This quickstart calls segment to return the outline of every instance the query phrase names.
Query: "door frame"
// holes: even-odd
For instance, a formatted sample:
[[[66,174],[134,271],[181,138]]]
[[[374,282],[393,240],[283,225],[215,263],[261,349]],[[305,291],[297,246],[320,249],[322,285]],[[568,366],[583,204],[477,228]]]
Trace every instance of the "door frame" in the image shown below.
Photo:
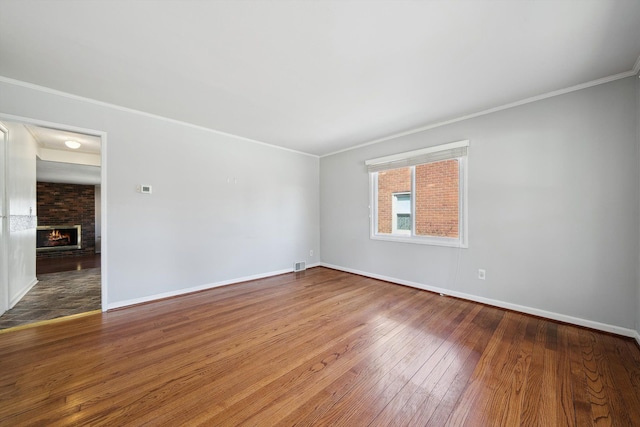
[[[7,121],[19,123],[26,125],[35,125],[57,129],[65,131],[81,133],[101,138],[101,216],[101,289],[101,310],[106,313],[108,305],[108,234],[107,211],[107,158],[106,154],[107,142],[107,133],[99,130],[84,128],[66,124],[52,122],[26,117],[0,113],[0,121]],[[0,250],[6,245],[7,238],[4,238]],[[5,154],[8,150],[5,143]],[[2,223],[6,223],[8,219],[4,219]],[[3,256],[8,255],[3,250]],[[7,168],[5,168],[5,176],[7,173]],[[5,199],[8,198],[5,191]],[[6,186],[6,179],[3,179]],[[8,291],[8,282],[7,284],[7,293]]]
[[[7,191],[7,171],[8,139],[9,133],[7,128],[0,122],[0,134],[3,134],[0,138],[0,155],[1,159],[0,170],[0,230],[0,294],[0,316],[9,308],[9,297],[8,270],[9,266],[8,259],[8,217],[9,213]]]

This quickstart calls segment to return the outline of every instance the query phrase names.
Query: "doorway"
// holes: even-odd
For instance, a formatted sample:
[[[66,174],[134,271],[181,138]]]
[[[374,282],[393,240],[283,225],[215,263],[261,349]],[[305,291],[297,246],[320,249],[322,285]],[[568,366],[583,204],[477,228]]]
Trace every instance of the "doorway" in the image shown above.
[[[5,193],[7,179],[6,170],[6,149],[8,137],[8,129],[0,123],[0,214],[0,317],[9,307],[8,274],[8,247],[6,244],[6,238],[8,231],[8,212]]]
[[[7,215],[2,215],[3,228],[0,232],[0,263],[5,262],[0,274],[0,294],[7,296],[5,305],[8,310],[0,316],[0,330],[32,323],[45,321],[96,310],[104,311],[106,307],[105,249],[106,231],[105,223],[106,205],[104,158],[106,135],[102,132],[0,114],[0,120],[5,123],[4,156],[0,160],[0,172],[8,175],[1,185],[0,194],[6,193],[0,207]],[[32,252],[18,261],[11,255],[12,235],[6,223],[11,223],[12,192],[5,189],[16,187],[16,173],[8,173],[13,166],[11,148],[22,141],[12,140],[12,129],[18,129],[23,133],[30,144],[36,144],[36,154],[32,160],[36,176],[30,184],[37,192],[34,226],[27,233],[33,237]],[[11,291],[12,271],[26,270],[23,261],[35,274],[33,284],[20,296]],[[51,230],[51,237],[42,244],[41,232],[49,233],[49,229],[69,225],[78,226],[78,240],[73,246],[65,247],[64,243],[69,237],[63,232]],[[33,308],[33,317],[24,314]],[[14,204],[18,205],[22,202],[15,199]],[[20,319],[16,319],[15,313],[20,313]]]

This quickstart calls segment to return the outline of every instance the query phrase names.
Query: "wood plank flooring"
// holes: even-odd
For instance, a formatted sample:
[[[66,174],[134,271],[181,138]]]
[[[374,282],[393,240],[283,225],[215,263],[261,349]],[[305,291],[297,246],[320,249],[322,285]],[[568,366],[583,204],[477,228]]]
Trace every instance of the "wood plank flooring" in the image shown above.
[[[303,273],[293,273],[220,288],[130,308],[22,330],[0,334],[0,425],[120,425],[291,426],[295,425],[368,426],[599,425],[640,426],[640,348],[631,340],[324,268],[314,268]]]

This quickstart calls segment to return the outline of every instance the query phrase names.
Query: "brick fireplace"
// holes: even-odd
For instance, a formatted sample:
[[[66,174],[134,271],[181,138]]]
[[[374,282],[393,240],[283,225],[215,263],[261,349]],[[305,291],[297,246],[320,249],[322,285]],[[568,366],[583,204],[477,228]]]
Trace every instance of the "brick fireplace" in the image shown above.
[[[36,255],[37,259],[85,256],[95,254],[95,187],[91,185],[84,185],[38,182],[37,187],[37,208],[38,226],[41,231],[42,239],[44,239],[46,230],[59,228],[59,233],[64,234],[73,233],[69,228],[79,224],[80,238],[81,245],[70,245],[71,249],[61,246],[54,249],[38,250]],[[53,239],[65,239],[65,236],[59,237],[54,234]]]

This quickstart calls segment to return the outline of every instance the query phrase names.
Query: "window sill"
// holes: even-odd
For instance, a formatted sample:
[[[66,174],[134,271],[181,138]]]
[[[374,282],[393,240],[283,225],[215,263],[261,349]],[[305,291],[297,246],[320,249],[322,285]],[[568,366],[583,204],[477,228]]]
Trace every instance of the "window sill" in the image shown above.
[[[463,248],[468,248],[468,244],[462,242],[458,239],[431,237],[404,236],[400,235],[390,235],[374,234],[369,236],[373,240],[379,240],[406,243],[439,246]]]

